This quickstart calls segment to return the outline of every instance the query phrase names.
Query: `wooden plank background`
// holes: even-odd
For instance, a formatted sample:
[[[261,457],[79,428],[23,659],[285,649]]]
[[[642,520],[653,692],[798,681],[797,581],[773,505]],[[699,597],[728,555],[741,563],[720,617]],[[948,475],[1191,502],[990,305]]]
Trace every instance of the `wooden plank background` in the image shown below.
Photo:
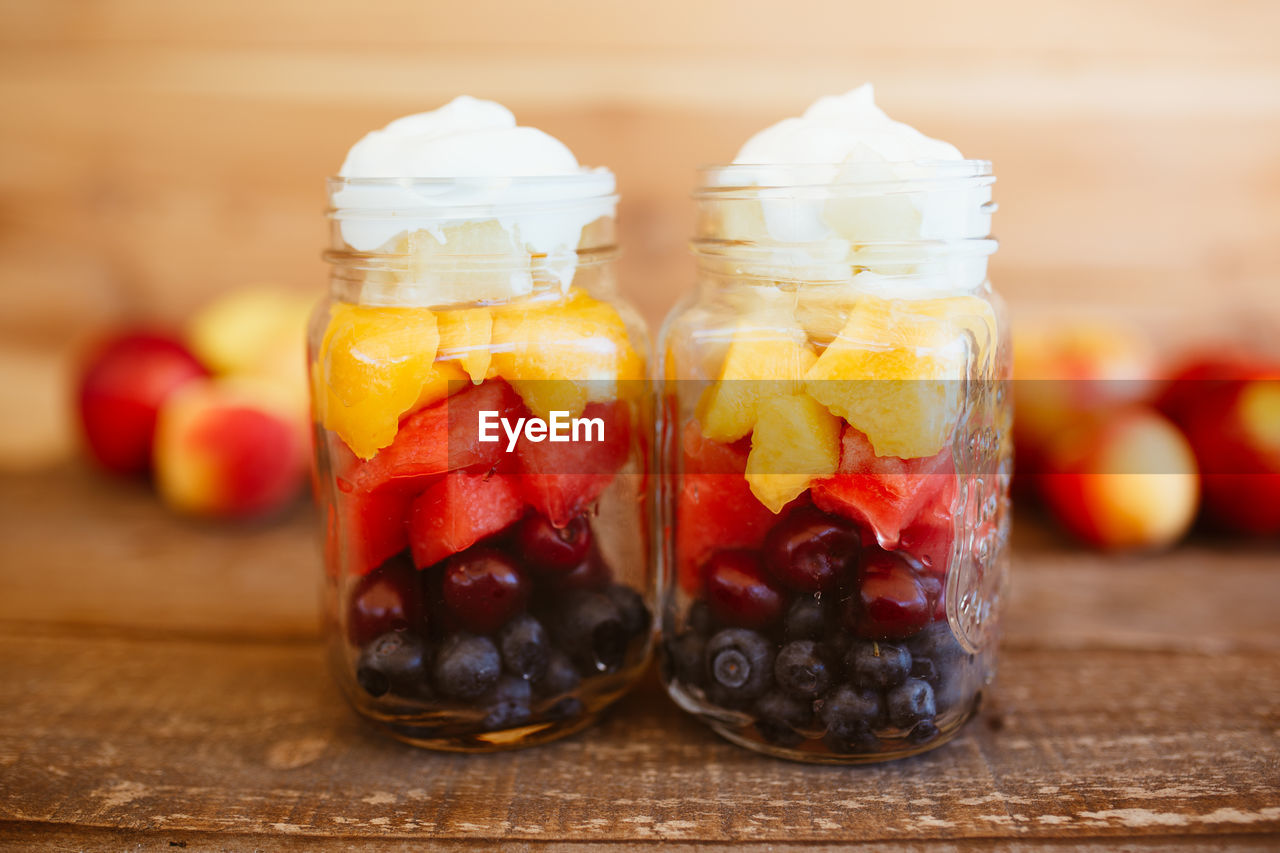
[[[497,99],[568,143],[584,162],[612,166],[624,192],[622,286],[654,325],[692,277],[686,251],[695,165],[729,159],[747,135],[827,94],[872,79],[888,112],[997,165],[1000,249],[993,278],[1016,306],[1095,305],[1146,317],[1194,316],[1199,327],[1263,330],[1275,324],[1280,247],[1280,7],[1274,0],[1079,0],[882,3],[794,0],[783,5],[740,0],[520,3],[515,0],[318,2],[312,1],[3,0],[0,11],[0,414],[18,412],[27,429],[0,449],[0,464],[43,459],[65,433],[65,411],[49,383],[64,382],[68,354],[89,332],[112,320],[141,316],[176,322],[220,289],[270,280],[300,289],[322,289],[322,182],[361,133],[401,114],[435,107],[460,91]]]

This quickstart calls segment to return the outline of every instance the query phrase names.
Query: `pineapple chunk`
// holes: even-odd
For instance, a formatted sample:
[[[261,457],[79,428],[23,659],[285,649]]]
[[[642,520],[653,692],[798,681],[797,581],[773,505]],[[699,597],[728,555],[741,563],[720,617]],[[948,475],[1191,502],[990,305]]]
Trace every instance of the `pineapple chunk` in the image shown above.
[[[802,390],[802,379],[818,358],[806,342],[804,334],[798,329],[781,329],[744,321],[736,331],[729,346],[718,380],[704,392],[699,404],[699,417],[705,438],[726,443],[737,441],[751,432],[756,423],[760,406],[766,401],[775,397],[792,395]]]
[[[952,321],[952,299],[905,301],[863,296],[853,307],[848,322],[805,376],[807,392],[868,437],[877,456],[915,458],[936,455],[948,439],[958,417],[961,382],[966,377],[969,353],[968,339]],[[960,296],[963,307],[980,300]]]
[[[745,477],[752,492],[761,503],[776,514],[788,503],[806,491],[813,480],[834,474],[839,466],[841,421],[810,396],[802,394],[776,397],[761,401],[746,465]]]
[[[317,406],[323,426],[336,432],[358,457],[367,459],[394,440],[401,416],[418,404],[424,388],[437,374],[434,362],[439,340],[435,315],[427,309],[354,306],[343,303],[334,305],[318,356]]]
[[[441,311],[437,316],[440,337],[439,350],[442,359],[456,359],[461,368],[469,375],[473,383],[478,384],[484,380],[491,362],[492,315],[488,309],[482,308]]]
[[[567,299],[541,304],[512,304],[494,312],[492,334],[493,354],[488,373],[507,379],[533,413],[545,419],[554,411],[568,411],[571,417],[578,416],[589,402],[608,402],[627,392],[620,383],[634,383],[644,378],[644,364],[630,342],[624,320],[612,306],[574,290]]]

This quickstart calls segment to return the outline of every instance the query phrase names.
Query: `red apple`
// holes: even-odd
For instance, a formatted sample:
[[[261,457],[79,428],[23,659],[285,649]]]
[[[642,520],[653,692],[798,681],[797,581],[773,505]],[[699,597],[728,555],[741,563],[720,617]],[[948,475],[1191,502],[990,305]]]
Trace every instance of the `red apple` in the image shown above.
[[[148,470],[151,460],[157,413],[164,400],[183,385],[207,375],[207,371],[181,343],[166,335],[136,330],[118,335],[98,344],[86,361],[78,383],[78,406],[84,437],[91,455],[108,471],[124,475],[140,474]]]
[[[217,379],[189,384],[168,398],[159,412],[154,449],[154,464],[157,486],[163,500],[176,510],[191,515],[219,518],[246,518],[270,515],[296,499],[306,482],[308,441],[289,393],[275,384],[244,379]]]
[[[1131,407],[1097,414],[1056,437],[1047,448],[1045,458],[1046,472],[1038,478],[1045,502],[1067,528],[1084,542],[1107,549],[1134,549],[1157,548],[1171,544],[1184,534],[1195,517],[1199,496],[1199,481],[1195,458],[1186,439],[1174,424],[1154,410],[1143,407]]]

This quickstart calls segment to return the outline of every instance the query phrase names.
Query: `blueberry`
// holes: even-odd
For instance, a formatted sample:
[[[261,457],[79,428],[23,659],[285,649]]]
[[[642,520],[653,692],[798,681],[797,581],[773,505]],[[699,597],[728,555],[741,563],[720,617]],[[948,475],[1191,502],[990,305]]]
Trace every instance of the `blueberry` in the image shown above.
[[[872,730],[882,724],[884,715],[884,703],[879,693],[869,689],[859,689],[850,685],[841,685],[833,690],[820,704],[819,717],[826,726],[824,741],[832,751],[845,753],[874,751],[879,743]]]
[[[876,752],[879,748],[879,740],[870,726],[865,723],[859,722],[847,726],[828,730],[823,737],[824,744],[833,752],[844,754],[867,754]]]
[[[822,638],[825,627],[825,617],[821,603],[812,597],[806,596],[795,599],[784,617],[783,626],[786,640],[818,640]]]
[[[837,629],[828,633],[824,640],[827,659],[833,661],[844,661],[855,640],[848,632],[842,629]]]
[[[845,659],[846,672],[855,683],[861,686],[879,689],[886,689],[901,683],[908,677],[912,667],[912,657],[909,651],[902,646],[872,641],[858,643],[851,647]]]
[[[537,680],[545,672],[551,650],[550,642],[541,623],[531,615],[522,614],[515,617],[503,627],[498,636],[498,644],[504,666],[507,672],[524,679]]]
[[[939,736],[940,732],[934,721],[923,721],[916,725],[912,730],[908,736],[908,741],[914,744],[920,744],[928,742]]]
[[[455,699],[470,700],[477,699],[495,686],[501,673],[501,659],[497,648],[489,638],[462,633],[449,636],[442,643],[436,659],[434,674],[437,687],[445,694]]]
[[[918,723],[933,719],[936,714],[935,702],[933,690],[928,683],[919,679],[909,678],[901,684],[889,691],[886,697],[889,719],[894,726],[904,729],[911,729]]]
[[[481,724],[486,731],[515,727],[526,723],[530,717],[531,688],[529,682],[523,678],[511,675],[503,675],[492,689],[483,697],[482,702],[487,709],[487,715]]]
[[[710,607],[705,600],[697,600],[690,605],[685,617],[685,626],[705,638],[711,635],[714,631],[715,623]]]
[[[756,703],[754,708],[756,716],[755,727],[767,741],[784,746],[794,746],[804,741],[804,736],[796,730],[806,726],[812,721],[812,707],[811,703],[775,690],[765,694]]]
[[[937,684],[939,676],[938,670],[932,659],[926,658],[915,658],[912,662],[912,666],[910,672],[911,677],[923,680],[933,685]]]
[[[555,639],[560,648],[567,653],[582,673],[587,674],[616,671],[622,665],[627,645],[627,635],[619,609],[608,596],[598,592],[578,591],[570,595],[561,608],[555,624]]]
[[[544,716],[553,720],[564,720],[581,716],[586,711],[583,703],[577,697],[564,697],[545,712]]]
[[[426,654],[424,642],[416,633],[405,631],[391,631],[376,638],[364,648],[357,663],[356,678],[362,689],[374,698],[390,693],[407,696],[421,695],[426,675]]]
[[[540,696],[557,696],[572,691],[579,686],[581,679],[576,669],[567,655],[559,650],[552,650],[543,673],[533,684]]]
[[[720,688],[716,693],[735,701],[752,699],[761,695],[768,689],[772,681],[774,657],[771,642],[758,632],[743,628],[730,628],[718,632],[708,641],[706,649],[707,671],[716,686]]]
[[[620,613],[624,632],[630,637],[640,636],[649,628],[651,621],[650,613],[641,595],[636,590],[621,584],[614,584],[604,589],[604,593],[614,604]]]
[[[706,670],[704,660],[707,642],[706,638],[692,630],[687,630],[666,643],[666,660],[670,668],[670,676],[684,684],[702,686],[705,682]]]
[[[928,682],[934,689],[935,704],[940,713],[965,705],[971,700],[977,680],[975,657],[964,650],[957,640],[946,622],[934,622],[906,643],[920,671],[913,671],[912,676]]]
[[[821,647],[812,640],[798,640],[787,644],[777,655],[774,667],[774,676],[780,687],[792,695],[802,699],[812,699],[825,692],[831,681],[832,674],[821,654]]]

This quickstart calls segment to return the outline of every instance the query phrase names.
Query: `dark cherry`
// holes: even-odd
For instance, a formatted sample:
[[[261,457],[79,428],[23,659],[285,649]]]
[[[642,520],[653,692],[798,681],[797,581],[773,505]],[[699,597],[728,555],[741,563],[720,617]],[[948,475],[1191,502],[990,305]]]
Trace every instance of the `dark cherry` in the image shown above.
[[[591,548],[592,536],[590,528],[584,516],[576,516],[563,528],[557,528],[545,517],[532,511],[522,521],[516,531],[514,546],[530,568],[539,573],[556,574],[566,574],[580,566]]]
[[[890,552],[876,552],[867,561],[860,575],[858,590],[845,601],[845,622],[850,630],[862,638],[882,640],[907,638],[917,633],[930,622],[932,607],[925,590],[909,566],[900,558]]]
[[[420,628],[423,622],[422,601],[423,597],[420,574],[407,557],[399,555],[358,580],[352,592],[348,611],[347,636],[352,644],[362,646],[385,633]]]
[[[706,597],[713,614],[719,621],[731,625],[756,629],[769,627],[779,620],[786,606],[785,598],[763,571],[755,553],[743,550],[728,550],[715,553],[708,562],[706,573]]]
[[[841,519],[826,514],[812,506],[803,506],[794,510],[769,531],[762,550],[766,568],[780,583],[792,589],[807,592],[830,591],[856,570],[861,549],[861,537],[857,530]]]
[[[511,558],[496,549],[485,547],[474,547],[448,559],[441,578],[441,597],[462,627],[477,634],[493,633],[524,607],[529,593],[529,585]]]

